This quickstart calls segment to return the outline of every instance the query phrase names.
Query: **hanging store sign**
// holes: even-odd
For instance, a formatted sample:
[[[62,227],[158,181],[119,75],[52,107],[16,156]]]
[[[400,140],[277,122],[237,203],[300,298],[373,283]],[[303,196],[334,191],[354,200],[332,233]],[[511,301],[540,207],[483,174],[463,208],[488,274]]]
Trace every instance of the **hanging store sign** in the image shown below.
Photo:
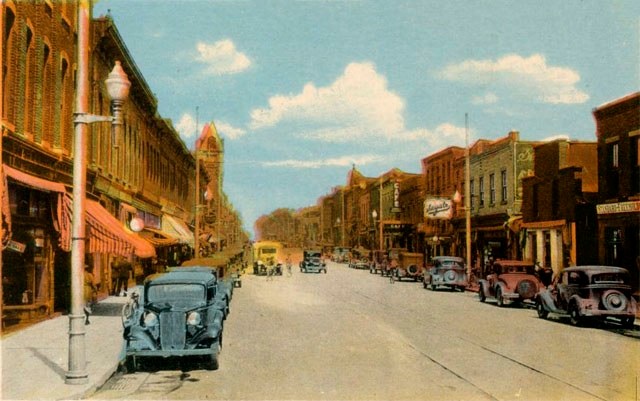
[[[453,215],[452,200],[448,198],[437,198],[427,198],[424,202],[424,217],[428,219],[451,219]]]
[[[23,253],[24,252],[26,248],[26,244],[21,243],[11,240],[10,240],[7,245],[6,249],[7,249],[21,253]]]
[[[606,204],[600,204],[596,205],[597,210],[597,214],[601,215],[605,214],[609,214],[626,213],[640,212],[640,201],[630,201],[628,202],[622,202]]]

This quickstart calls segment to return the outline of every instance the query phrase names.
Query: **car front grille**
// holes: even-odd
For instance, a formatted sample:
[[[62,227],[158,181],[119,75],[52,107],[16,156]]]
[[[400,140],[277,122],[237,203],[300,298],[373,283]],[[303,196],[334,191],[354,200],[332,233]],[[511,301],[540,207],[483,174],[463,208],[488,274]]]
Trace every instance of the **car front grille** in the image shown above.
[[[185,325],[186,316],[184,312],[163,312],[160,316],[160,338],[161,348],[164,350],[168,350],[183,349],[185,345],[185,335],[186,337]]]

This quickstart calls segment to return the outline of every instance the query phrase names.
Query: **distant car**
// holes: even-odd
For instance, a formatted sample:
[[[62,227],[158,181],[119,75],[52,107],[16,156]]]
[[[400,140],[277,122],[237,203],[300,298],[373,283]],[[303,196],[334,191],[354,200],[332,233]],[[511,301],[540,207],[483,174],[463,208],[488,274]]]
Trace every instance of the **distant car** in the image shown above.
[[[513,260],[498,260],[494,261],[491,267],[492,273],[488,275],[486,279],[479,279],[479,298],[482,303],[489,298],[494,298],[501,307],[513,302],[517,303],[528,300],[533,301],[538,293],[544,286],[539,279],[534,273],[535,269],[533,263],[525,261]]]
[[[394,267],[392,279],[400,281],[404,278],[407,278],[417,282],[417,281],[422,280],[422,276],[424,256],[422,253],[409,252],[405,251],[400,251],[397,255],[397,259],[391,259],[397,262]]]
[[[349,265],[350,268],[359,269],[369,270],[370,268],[370,264],[368,259],[366,258],[354,258],[350,260]]]
[[[374,250],[372,253],[372,259],[369,264],[369,270],[371,274],[382,273],[388,269],[386,267],[388,263],[387,251],[386,253],[384,250]]]
[[[322,272],[326,274],[327,270],[326,264],[322,257],[322,252],[319,250],[303,250],[303,258],[300,264],[300,271],[306,273],[312,272],[317,273]]]
[[[123,319],[125,347],[125,365],[128,371],[135,371],[138,367],[141,359],[178,357],[200,359],[208,370],[216,370],[219,366],[218,357],[222,343],[224,312],[220,304],[218,280],[214,272],[189,267],[182,270],[176,270],[150,276],[145,279],[142,294],[134,297],[123,309]]]
[[[431,259],[431,265],[425,271],[423,275],[423,287],[435,290],[440,286],[447,287],[454,290],[457,289],[464,291],[468,284],[468,279],[466,271],[464,259],[460,257],[450,256],[438,256]]]
[[[591,319],[607,320],[609,318],[614,318],[626,328],[633,328],[637,309],[637,304],[632,295],[629,272],[624,268],[608,266],[576,266],[564,269],[554,283],[539,292],[536,299],[536,306],[539,318],[546,319],[550,313],[570,316],[570,320],[573,325],[580,325],[584,320]]]
[[[335,247],[333,251],[333,253],[331,257],[331,260],[338,263],[347,263],[350,259],[349,254],[350,256],[350,248],[342,247]]]

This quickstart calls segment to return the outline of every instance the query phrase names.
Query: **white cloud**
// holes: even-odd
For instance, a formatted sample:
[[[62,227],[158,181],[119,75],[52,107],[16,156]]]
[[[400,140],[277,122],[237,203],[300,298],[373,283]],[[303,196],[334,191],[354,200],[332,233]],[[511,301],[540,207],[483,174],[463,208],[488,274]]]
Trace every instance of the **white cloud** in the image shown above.
[[[196,49],[198,53],[196,60],[206,64],[205,70],[206,74],[215,75],[235,74],[245,70],[251,66],[251,60],[245,54],[237,50],[234,43],[230,39],[226,39],[210,44],[202,42],[197,42]]]
[[[184,140],[191,139],[195,138],[198,133],[196,129],[196,122],[195,118],[191,115],[185,112],[181,117],[177,124],[175,126],[176,130],[180,133],[180,135]]]
[[[475,85],[479,85],[516,92],[521,96],[533,96],[536,101],[544,103],[561,104],[585,103],[589,98],[588,94],[578,89],[576,85],[580,80],[579,73],[569,68],[548,65],[544,56],[540,54],[534,54],[528,57],[512,54],[496,60],[467,60],[460,63],[447,66],[439,73],[440,77],[446,80],[455,81]]]
[[[215,124],[216,128],[219,133],[232,140],[240,138],[246,134],[246,130],[232,126],[231,124],[221,121],[217,121]]]
[[[315,169],[328,166],[335,167],[348,167],[354,164],[361,166],[381,161],[383,159],[379,156],[373,155],[359,155],[357,156],[343,156],[338,158],[334,158],[315,160],[292,160],[294,159],[268,162],[264,162],[263,165],[267,167],[286,167],[302,169]]]
[[[347,132],[350,140],[358,140],[366,136],[382,136],[393,137],[404,130],[404,99],[388,89],[387,81],[385,77],[377,73],[372,63],[350,63],[341,75],[330,86],[317,88],[313,83],[307,83],[299,94],[273,96],[268,102],[268,107],[252,110],[250,128],[255,129],[270,127],[287,122],[302,122],[314,124],[318,129],[305,135],[328,141],[343,141]]]
[[[473,104],[481,105],[494,104],[498,102],[498,97],[495,93],[491,92],[489,92],[481,96],[475,96],[471,99]]]

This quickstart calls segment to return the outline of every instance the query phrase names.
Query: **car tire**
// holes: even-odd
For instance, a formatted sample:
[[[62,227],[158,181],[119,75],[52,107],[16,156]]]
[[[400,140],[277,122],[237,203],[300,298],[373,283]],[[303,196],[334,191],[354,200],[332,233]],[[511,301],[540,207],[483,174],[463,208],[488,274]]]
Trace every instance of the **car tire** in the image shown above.
[[[136,356],[127,356],[124,362],[123,369],[125,374],[126,373],[134,373],[136,372],[138,367],[138,363],[135,357]]]
[[[547,319],[548,315],[549,315],[549,311],[546,310],[541,300],[536,300],[536,307],[537,313],[539,318],[543,319]]]
[[[431,291],[436,291],[436,287],[438,287],[434,284],[431,284],[430,287]]]
[[[216,370],[219,368],[219,364],[218,357],[220,350],[220,343],[221,339],[213,344],[211,348],[212,350],[211,354],[210,354],[206,356],[207,359],[205,365],[206,370]]]
[[[581,326],[582,322],[582,318],[579,313],[579,311],[577,305],[573,304],[571,304],[569,308],[570,320],[570,321],[573,326]]]
[[[479,300],[482,304],[483,303],[486,301],[486,294],[485,296],[483,285],[481,284],[478,291]]]
[[[501,287],[497,287],[495,292],[496,294],[497,305],[500,307],[504,307],[505,306],[505,302],[503,297]]]

